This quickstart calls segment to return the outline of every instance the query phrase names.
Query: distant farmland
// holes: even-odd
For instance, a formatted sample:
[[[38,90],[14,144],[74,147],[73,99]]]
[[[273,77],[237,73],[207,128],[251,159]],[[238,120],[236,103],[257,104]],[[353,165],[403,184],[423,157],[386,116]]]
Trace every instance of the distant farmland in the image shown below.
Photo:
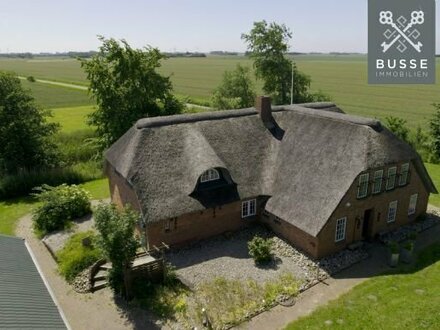
[[[440,102],[440,88],[439,83],[435,85],[367,85],[366,72],[367,65],[365,56],[339,56],[317,55],[315,56],[299,56],[295,58],[299,69],[312,77],[312,90],[321,90],[331,96],[333,101],[339,105],[345,112],[382,119],[390,115],[406,118],[410,126],[425,125],[427,119],[433,112],[432,102]],[[222,57],[218,56],[211,56],[204,58],[171,58],[163,62],[160,72],[171,76],[177,94],[190,96],[195,101],[208,101],[212,90],[220,83],[223,71],[233,69],[237,63],[252,66],[251,61],[245,57],[235,56]],[[23,76],[32,75],[37,78],[86,85],[87,81],[77,61],[72,59],[17,60],[13,59],[1,59],[0,64],[0,70],[9,70],[14,71]],[[34,90],[37,100],[47,107],[70,107],[90,104],[87,93],[80,91],[74,91],[59,87],[25,83]],[[438,70],[437,79],[440,83],[440,71]],[[257,87],[261,88],[261,83],[257,83]]]

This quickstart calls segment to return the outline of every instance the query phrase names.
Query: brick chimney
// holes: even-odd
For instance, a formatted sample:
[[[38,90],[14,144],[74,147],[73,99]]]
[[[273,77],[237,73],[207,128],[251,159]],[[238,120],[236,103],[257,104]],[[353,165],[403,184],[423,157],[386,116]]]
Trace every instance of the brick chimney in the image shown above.
[[[259,114],[261,119],[266,127],[269,129],[274,127],[274,119],[272,115],[271,104],[271,98],[268,96],[257,96],[256,101],[255,107]]]

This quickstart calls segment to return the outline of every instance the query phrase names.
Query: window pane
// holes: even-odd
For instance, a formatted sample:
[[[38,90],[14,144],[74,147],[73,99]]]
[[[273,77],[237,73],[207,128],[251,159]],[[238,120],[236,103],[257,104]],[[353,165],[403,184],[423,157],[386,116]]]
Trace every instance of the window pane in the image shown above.
[[[387,182],[386,189],[389,190],[393,189],[395,185],[395,181],[397,168],[395,167],[393,167],[388,169]]]
[[[397,208],[397,201],[394,201],[390,203],[389,206],[387,221],[390,222],[394,222],[396,218]]]
[[[369,174],[368,173],[360,175],[359,180],[358,190],[357,197],[360,198],[366,197],[368,192],[368,186]]]
[[[399,185],[401,185],[402,186],[407,184],[407,181],[409,169],[409,163],[406,163],[401,166],[401,171],[399,181]]]
[[[411,215],[415,213],[416,212],[416,208],[417,202],[418,194],[413,194],[412,196],[411,194],[408,210],[408,215]]]
[[[381,187],[383,175],[383,170],[379,170],[374,173],[374,180],[373,189],[373,193],[378,193],[381,191]]]

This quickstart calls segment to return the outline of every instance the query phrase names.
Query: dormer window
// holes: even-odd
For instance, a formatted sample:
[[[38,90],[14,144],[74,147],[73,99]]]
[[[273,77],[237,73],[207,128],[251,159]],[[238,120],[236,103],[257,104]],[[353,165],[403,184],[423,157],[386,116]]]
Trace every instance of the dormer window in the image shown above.
[[[215,169],[209,169],[203,173],[200,178],[200,182],[202,183],[212,181],[219,180],[220,178],[219,172]]]

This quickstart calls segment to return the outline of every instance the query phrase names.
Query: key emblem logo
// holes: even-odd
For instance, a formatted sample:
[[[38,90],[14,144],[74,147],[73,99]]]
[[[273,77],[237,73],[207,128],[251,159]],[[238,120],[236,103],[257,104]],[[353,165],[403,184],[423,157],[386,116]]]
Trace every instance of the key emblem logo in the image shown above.
[[[393,45],[397,44],[396,49],[403,54],[408,48],[407,44],[420,53],[423,45],[420,41],[417,41],[421,34],[416,28],[411,29],[415,25],[422,25],[424,22],[424,11],[411,11],[411,18],[408,24],[408,19],[401,15],[394,23],[392,11],[381,11],[379,14],[379,20],[380,24],[390,26],[383,34],[388,41],[384,41],[381,45],[383,49],[383,53],[386,53]]]

